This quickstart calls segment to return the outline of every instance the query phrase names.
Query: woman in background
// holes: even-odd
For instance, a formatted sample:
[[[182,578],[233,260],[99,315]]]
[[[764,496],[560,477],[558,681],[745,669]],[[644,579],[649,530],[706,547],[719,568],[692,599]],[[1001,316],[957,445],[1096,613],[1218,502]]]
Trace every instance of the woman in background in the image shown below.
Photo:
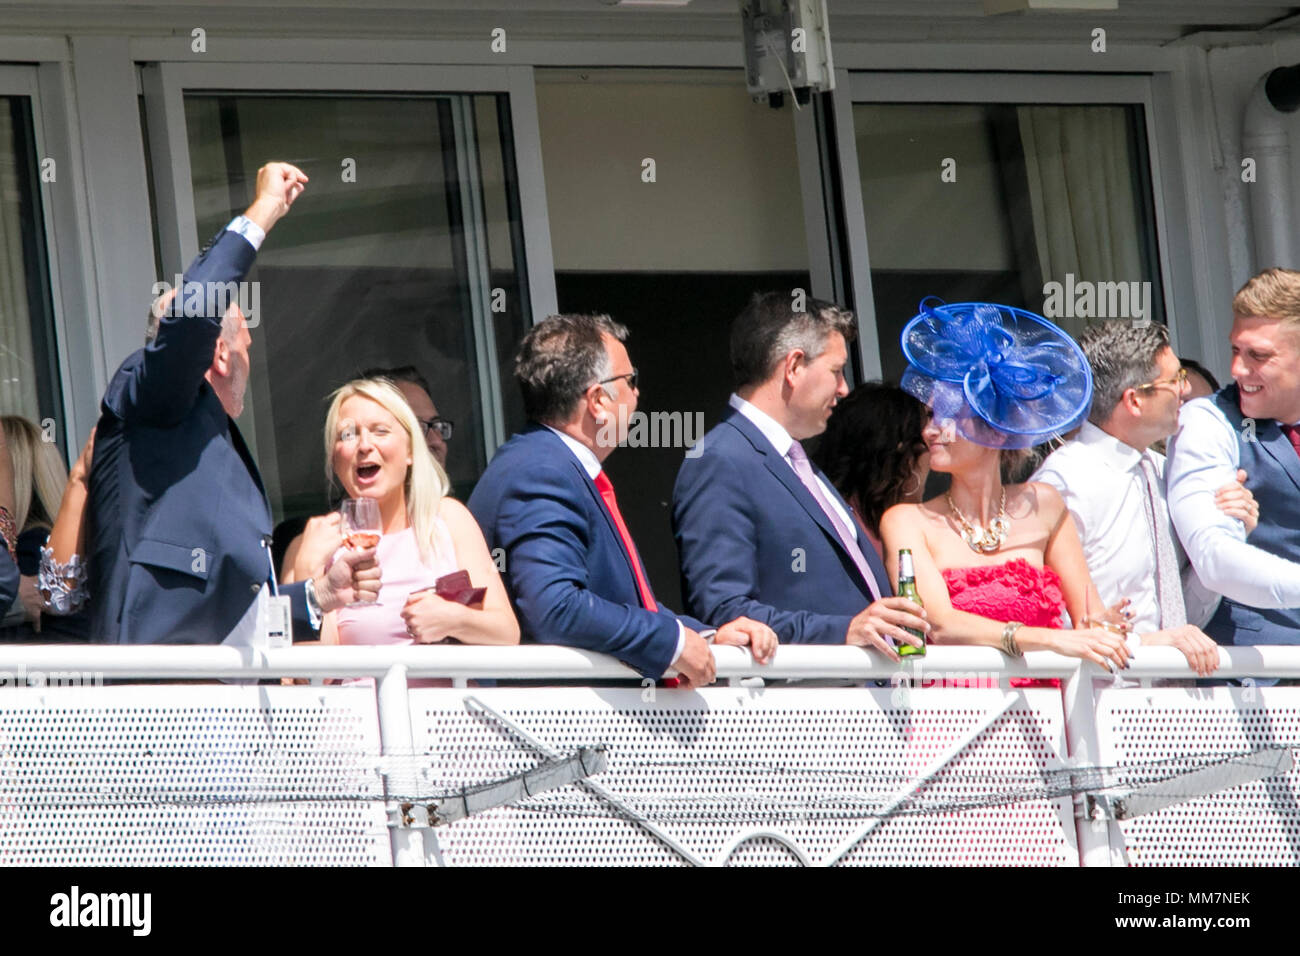
[[[1200,363],[1192,359],[1179,357],[1180,366],[1187,371],[1187,387],[1184,398],[1184,402],[1211,395],[1218,391],[1220,387],[1219,383],[1212,373]]]
[[[921,433],[930,420],[929,408],[897,386],[878,381],[861,384],[836,405],[813,459],[849,504],[855,518],[879,554],[883,556],[879,521],[887,509],[901,502],[921,502],[930,468],[930,453]]]
[[[77,612],[84,602],[84,590],[80,591],[82,600],[61,602],[58,606],[47,603],[48,581],[42,574],[42,559],[55,517],[59,513],[69,478],[56,445],[45,440],[39,428],[25,417],[7,415],[2,417],[7,448],[13,471],[14,497],[13,517],[17,531],[15,554],[21,576],[19,598],[25,614],[22,621],[12,623],[0,630],[0,641],[80,641],[88,638],[88,623],[85,615]],[[74,569],[68,575],[76,579],[78,572]]]

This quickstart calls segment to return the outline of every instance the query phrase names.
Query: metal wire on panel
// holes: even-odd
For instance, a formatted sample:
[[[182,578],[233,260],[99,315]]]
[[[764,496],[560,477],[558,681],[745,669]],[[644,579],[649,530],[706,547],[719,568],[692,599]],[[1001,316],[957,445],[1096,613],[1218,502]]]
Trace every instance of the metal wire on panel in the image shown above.
[[[1253,703],[1238,690],[1103,691],[1099,711],[1102,766],[1072,766],[1067,759],[1061,693],[1053,688],[915,690],[903,707],[890,690],[851,688],[712,689],[643,699],[641,690],[573,688],[423,689],[410,692],[411,750],[382,752],[374,692],[369,688],[150,686],[130,688],[18,689],[0,696],[0,865],[388,865],[393,859],[389,838],[395,800],[418,805],[534,769],[546,760],[594,744],[604,745],[609,769],[592,777],[436,828],[439,858],[452,865],[906,864],[1078,865],[1074,814],[1081,794],[1124,793],[1266,747],[1300,745],[1300,701],[1264,688]],[[1300,859],[1300,779],[1292,773],[1222,790],[1121,824],[1132,863],[1294,863]]]
[[[372,694],[331,692],[327,700],[306,688],[146,687],[66,691],[29,689],[9,690],[0,702],[0,865],[388,865],[392,857],[385,825],[382,781],[365,755],[378,753],[379,741]]]
[[[1072,802],[1043,784],[1066,771],[1060,691],[1032,689],[988,724],[991,707],[1003,699],[997,689],[913,692],[908,708],[892,707],[888,689],[788,689],[760,696],[719,689],[646,704],[635,690],[568,690],[562,707],[544,691],[477,691],[531,735],[562,752],[596,740],[608,746],[610,769],[600,780],[623,806],[572,787],[462,821],[438,837],[449,864],[523,863],[541,865],[673,865],[686,858],[638,823],[639,816],[658,824],[698,862],[779,865],[802,859],[812,862],[1077,865]],[[423,690],[411,692],[417,745],[439,756],[441,787],[516,772],[538,757],[493,722],[475,718],[448,692]],[[967,734],[973,738],[911,797],[892,807],[898,793]],[[739,833],[766,829],[780,832],[757,836],[732,847]]]
[[[1300,748],[1300,693],[1294,688],[1219,687],[1191,692],[1162,687],[1141,692],[1104,691],[1098,695],[1097,719],[1102,758],[1123,768],[1146,766],[1174,750],[1249,751],[1267,747]],[[1300,860],[1300,770],[1292,769],[1290,773],[1211,793],[1120,824],[1126,846],[1126,863],[1139,866],[1237,865],[1296,865]]]

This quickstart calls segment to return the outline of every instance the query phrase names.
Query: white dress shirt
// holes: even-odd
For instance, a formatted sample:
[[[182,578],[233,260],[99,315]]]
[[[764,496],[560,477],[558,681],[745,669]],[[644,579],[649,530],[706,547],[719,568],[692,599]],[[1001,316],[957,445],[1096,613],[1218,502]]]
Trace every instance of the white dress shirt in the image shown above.
[[[590,448],[568,435],[546,424],[546,427],[559,437],[574,455],[592,480],[603,470],[600,462]],[[681,654],[685,646],[686,636],[684,623],[678,618],[678,638],[676,648],[672,660],[675,661]],[[705,631],[700,635],[710,639],[716,631]]]
[[[266,237],[266,232],[259,226],[244,215],[238,215],[226,226],[226,231],[232,231],[237,233],[247,240],[253,247],[255,251],[259,250]]]
[[[788,457],[789,451],[795,440],[781,424],[760,409],[733,393],[729,399],[730,406],[750,421],[764,436],[794,473],[794,466]],[[859,538],[856,522],[840,504],[837,496],[818,473],[814,472],[814,476],[822,490],[824,499],[834,508],[842,523],[856,539]]]
[[[1237,432],[1209,397],[1188,402],[1180,411],[1178,433],[1171,442],[1167,483],[1170,514],[1182,543],[1202,583],[1241,605],[1263,609],[1300,607],[1300,564],[1247,544],[1244,525],[1218,509],[1214,500],[1215,491],[1234,479],[1240,462]]]
[[[1078,530],[1091,576],[1107,608],[1127,597],[1131,602],[1133,634],[1160,630],[1155,541],[1150,531],[1146,508],[1147,486],[1140,462],[1144,456],[1151,461],[1157,474],[1163,479],[1166,465],[1165,457],[1149,449],[1142,453],[1089,422],[1084,423],[1077,438],[1054,451],[1029,480],[1049,484],[1061,494]],[[1202,585],[1182,553],[1170,528],[1180,563],[1187,621],[1200,626],[1207,622],[1216,608],[1220,597]]]

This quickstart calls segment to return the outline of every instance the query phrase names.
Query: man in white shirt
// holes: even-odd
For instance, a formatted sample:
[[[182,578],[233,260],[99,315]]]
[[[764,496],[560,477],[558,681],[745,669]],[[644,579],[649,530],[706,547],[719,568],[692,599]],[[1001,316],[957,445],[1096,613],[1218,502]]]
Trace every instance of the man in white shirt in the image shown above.
[[[1198,673],[1208,674],[1218,666],[1217,646],[1200,629],[1218,604],[1218,595],[1203,586],[1178,549],[1166,503],[1164,480],[1165,458],[1150,447],[1175,431],[1187,382],[1163,325],[1138,326],[1127,321],[1111,321],[1086,329],[1078,340],[1094,372],[1094,397],[1089,417],[1076,438],[1053,452],[1031,478],[1051,485],[1061,493],[1078,530],[1090,571],[1103,601],[1110,607],[1127,600],[1130,621],[1142,644],[1179,646]],[[1235,483],[1224,489],[1220,501],[1250,519],[1254,503]]]
[[[1201,582],[1224,597],[1205,630],[1221,644],[1300,644],[1300,469],[1300,437],[1295,426],[1300,420],[1300,272],[1270,268],[1248,281],[1234,297],[1231,336],[1233,382],[1211,396],[1190,402],[1183,410],[1179,431],[1169,448],[1168,499],[1174,525]],[[1246,484],[1260,504],[1259,523],[1247,544],[1246,529],[1214,507],[1213,493],[1238,467],[1250,474]]]

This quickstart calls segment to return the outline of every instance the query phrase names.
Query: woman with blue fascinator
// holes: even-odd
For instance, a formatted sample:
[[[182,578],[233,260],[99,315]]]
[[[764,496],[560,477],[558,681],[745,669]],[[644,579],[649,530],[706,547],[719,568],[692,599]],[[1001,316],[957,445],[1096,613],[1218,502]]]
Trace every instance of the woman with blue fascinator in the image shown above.
[[[887,566],[896,583],[899,548],[912,549],[916,583],[932,626],[932,643],[988,645],[1017,657],[1027,650],[1049,650],[1116,669],[1128,666],[1126,601],[1107,610],[1092,582],[1074,523],[1058,491],[1044,483],[1003,484],[1003,473],[1035,445],[1080,426],[1090,408],[1092,375],[1083,352],[1066,333],[1040,316],[1008,306],[980,303],[945,304],[931,297],[903,330],[902,347],[910,366],[900,385],[932,409],[933,418],[922,434],[930,453],[930,470],[951,474],[950,491],[918,504],[899,504],[882,515],[881,528]],[[1063,611],[1076,626],[1068,630]]]

